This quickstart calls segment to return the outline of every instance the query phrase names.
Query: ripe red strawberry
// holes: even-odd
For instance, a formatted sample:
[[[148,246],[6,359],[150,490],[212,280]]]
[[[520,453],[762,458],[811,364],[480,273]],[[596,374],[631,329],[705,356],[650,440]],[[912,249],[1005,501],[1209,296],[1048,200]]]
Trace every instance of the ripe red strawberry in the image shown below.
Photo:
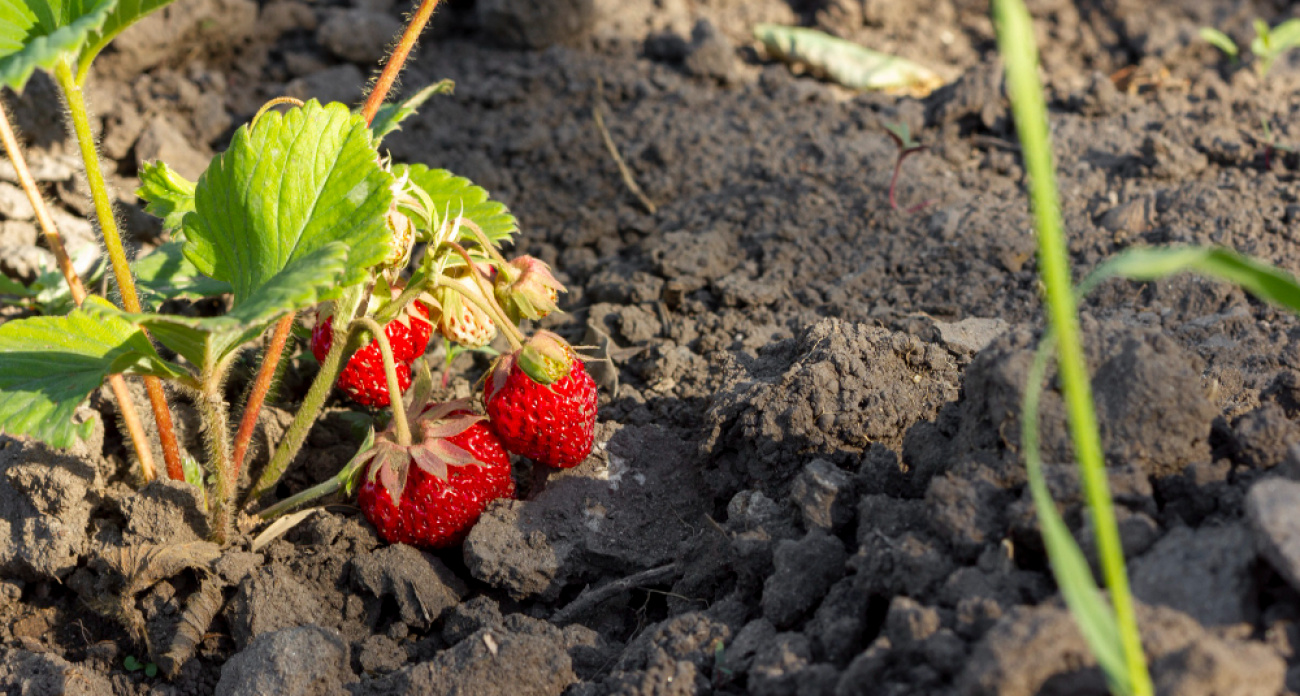
[[[358,491],[358,504],[369,521],[388,542],[437,549],[459,544],[490,502],[500,497],[513,497],[514,489],[509,456],[497,438],[483,422],[483,417],[466,410],[468,402],[460,401],[432,406],[411,428],[419,443],[404,447],[387,437],[378,438],[365,480]]]
[[[501,359],[485,384],[485,404],[491,426],[508,450],[548,466],[563,468],[575,467],[586,458],[592,448],[597,411],[597,386],[569,345],[561,338],[548,332],[539,332],[521,349]]]
[[[338,386],[356,402],[366,406],[388,406],[389,398],[381,351],[375,339],[356,351],[340,374]],[[406,317],[390,322],[384,329],[393,353],[399,385],[404,392],[411,384],[410,364],[425,353],[433,328],[428,320],[429,310],[423,303],[413,302]],[[318,322],[312,332],[311,349],[317,360],[323,360],[332,345],[333,329],[332,316]]]

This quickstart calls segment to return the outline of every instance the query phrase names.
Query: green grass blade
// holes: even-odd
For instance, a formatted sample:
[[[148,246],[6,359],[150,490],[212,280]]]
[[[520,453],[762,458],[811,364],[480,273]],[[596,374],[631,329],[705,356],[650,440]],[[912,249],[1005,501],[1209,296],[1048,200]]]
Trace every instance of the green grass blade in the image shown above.
[[[1131,249],[1099,266],[1080,287],[1080,293],[1085,294],[1101,281],[1110,277],[1122,277],[1146,282],[1183,272],[1194,272],[1236,284],[1257,297],[1300,313],[1300,285],[1293,274],[1228,249],[1219,247],[1178,247],[1174,248],[1139,248]]]
[[[1120,633],[1111,609],[1098,591],[1089,564],[1057,510],[1042,471],[1039,434],[1039,404],[1045,376],[1055,347],[1055,338],[1049,333],[1043,337],[1032,363],[1022,401],[1022,448],[1024,453],[1028,483],[1037,513],[1051,568],[1059,589],[1080,630],[1106,676],[1113,693],[1129,694],[1131,679],[1120,646]]]
[[[1122,680],[1127,686],[1124,692],[1139,696],[1149,696],[1153,691],[1136,623],[1120,539],[1105,469],[1088,372],[1082,349],[1067,248],[1059,206],[1043,90],[1038,75],[1038,56],[1029,13],[1021,0],[994,0],[993,11],[1000,54],[1006,63],[1007,87],[1020,140],[1038,232],[1039,266],[1051,328],[1058,338],[1059,371],[1083,491],[1094,522],[1099,558],[1114,610],[1126,673],[1110,675],[1113,680]]]

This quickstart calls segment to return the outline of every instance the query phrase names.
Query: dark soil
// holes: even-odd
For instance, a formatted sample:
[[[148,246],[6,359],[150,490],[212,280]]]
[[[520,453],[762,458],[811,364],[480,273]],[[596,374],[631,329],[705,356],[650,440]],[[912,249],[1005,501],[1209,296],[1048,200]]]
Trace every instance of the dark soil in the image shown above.
[[[437,554],[384,545],[354,508],[331,505],[255,552],[246,538],[203,573],[186,560],[123,604],[159,646],[171,640],[186,605],[211,597],[216,617],[172,681],[124,668],[148,653],[103,603],[120,589],[125,550],[177,548],[210,555],[190,490],[160,483],[135,493],[109,400],[95,399],[108,428],[72,454],[0,437],[0,692],[20,694],[801,694],[1101,694],[1106,684],[1058,596],[1047,566],[1019,455],[1019,400],[1042,323],[1032,223],[985,3],[960,0],[564,0],[537,14],[525,0],[462,0],[443,9],[403,82],[412,88],[446,77],[457,84],[386,141],[397,161],[422,161],[470,177],[509,204],[523,226],[518,249],[550,261],[569,288],[564,313],[545,325],[608,355],[596,451],[581,467],[554,476],[526,500],[495,503],[461,549]],[[1109,282],[1088,299],[1082,316],[1111,481],[1153,674],[1161,694],[1300,694],[1300,399],[1300,322],[1228,285],[1182,277],[1154,283]],[[1289,16],[1280,2],[1032,1],[1044,57],[1063,204],[1076,276],[1134,244],[1224,244],[1294,271],[1300,268],[1300,157],[1267,145],[1261,118],[1283,146],[1293,141],[1300,59],[1280,59],[1264,82],[1196,38],[1199,26],[1214,25],[1248,41],[1255,16],[1275,23]],[[284,94],[353,101],[407,7],[387,1],[181,0],[121,39],[95,75],[92,92],[127,225],[141,250],[157,245],[159,232],[132,194],[137,162],[160,157],[191,178],[265,99]],[[808,24],[927,64],[955,81],[925,99],[850,93],[765,59],[749,32],[760,21]],[[49,83],[40,79],[13,106],[75,248],[95,244],[75,157]],[[1053,494],[1086,551],[1093,549],[1057,392],[1043,403],[1046,468]],[[336,472],[359,442],[340,410],[319,425],[279,495]],[[41,254],[32,222],[0,182],[0,270],[24,277]],[[905,212],[887,202],[895,148],[883,125],[903,121],[929,149],[906,160],[898,193]],[[591,116],[599,102],[611,135],[657,212],[652,214],[626,189]],[[296,360],[262,437],[272,443],[312,371]],[[450,391],[466,396],[485,364],[465,358]]]

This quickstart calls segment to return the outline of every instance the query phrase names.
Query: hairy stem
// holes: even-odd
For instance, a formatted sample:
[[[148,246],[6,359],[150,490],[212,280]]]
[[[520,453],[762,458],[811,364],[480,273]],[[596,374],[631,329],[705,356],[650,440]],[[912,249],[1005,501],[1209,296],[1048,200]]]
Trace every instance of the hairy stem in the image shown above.
[[[224,547],[232,538],[234,501],[237,482],[232,474],[228,434],[227,409],[221,387],[226,365],[221,365],[215,370],[203,374],[203,388],[197,400],[210,461],[209,467],[215,478],[214,504],[211,515],[211,525],[216,543]]]
[[[360,344],[359,337],[349,329],[348,317],[336,317],[331,347],[321,364],[314,380],[279,446],[247,496],[247,500],[257,500],[274,488],[300,450],[312,426],[319,415],[344,365],[344,358],[354,352]]]
[[[402,395],[396,371],[396,365],[388,339],[383,328],[372,318],[363,316],[357,319],[355,323],[367,329],[374,337],[380,348],[389,394],[390,407],[396,431],[398,445],[409,446],[412,441],[408,422],[402,402]]]
[[[274,380],[283,352],[295,321],[295,315],[291,313],[282,318],[276,325],[270,341],[267,345],[259,371],[251,388],[244,409],[243,415],[235,439],[231,464],[233,469],[232,477],[237,480],[249,446],[254,433],[262,406]]]
[[[32,206],[47,243],[69,287],[70,293],[76,305],[81,307],[87,296],[87,291],[73,265],[43,198],[30,172],[5,106],[0,103],[0,139],[17,175],[19,182]],[[146,434],[123,375],[110,375],[109,382],[126,429],[141,467],[141,476],[146,483],[157,478],[156,466]]]
[[[82,157],[97,217],[121,295],[123,309],[129,312],[141,312],[141,307],[120,235],[103,173],[82,89],[75,81],[70,64],[65,60],[58,63],[55,70],[55,77],[64,96]],[[156,421],[168,473],[171,479],[184,480],[183,469],[171,415],[161,381],[158,377],[145,377],[144,381]]]
[[[397,45],[390,55],[381,74],[377,80],[362,109],[367,125],[371,123],[395,81],[423,29],[434,12],[439,0],[422,0],[420,6],[412,17]]]

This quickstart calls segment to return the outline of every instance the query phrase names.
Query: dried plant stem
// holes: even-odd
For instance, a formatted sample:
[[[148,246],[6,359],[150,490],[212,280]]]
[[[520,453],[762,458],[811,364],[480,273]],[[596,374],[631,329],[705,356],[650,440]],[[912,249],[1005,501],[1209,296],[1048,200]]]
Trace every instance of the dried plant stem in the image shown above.
[[[604,122],[601,105],[603,101],[603,79],[597,76],[595,95],[592,108],[594,121],[606,147],[618,168],[624,183],[630,192],[634,194],[649,213],[653,215],[657,212],[657,207],[646,195],[640,187],[620,153],[609,132]]]
[[[422,0],[420,6],[412,17],[397,45],[390,55],[381,74],[377,80],[362,109],[367,125],[371,123],[395,81],[412,49],[438,4],[439,0]]]
[[[5,107],[0,103],[0,140],[13,165],[21,186],[32,206],[47,243],[68,285],[73,299],[77,306],[81,305],[87,296],[87,292],[73,265],[43,198],[28,168],[21,148]],[[157,474],[151,448],[138,413],[132,400],[124,377],[120,375],[110,375],[109,383],[118,404],[123,424],[126,428],[141,467],[141,474],[145,483],[154,480]]]
[[[270,390],[281,358],[294,324],[295,314],[289,314],[278,322],[266,348],[261,366],[249,393],[240,424],[235,438],[231,464],[233,469],[231,476],[237,480],[257,424],[260,412],[266,397]]]
[[[97,216],[121,295],[123,308],[129,312],[141,312],[141,307],[115,217],[106,182],[101,169],[99,157],[82,88],[75,82],[70,64],[62,60],[55,68],[55,77],[65,98],[86,171],[87,178]],[[144,381],[154,414],[169,477],[176,480],[184,480],[182,463],[171,415],[161,381],[158,377],[145,377]]]

